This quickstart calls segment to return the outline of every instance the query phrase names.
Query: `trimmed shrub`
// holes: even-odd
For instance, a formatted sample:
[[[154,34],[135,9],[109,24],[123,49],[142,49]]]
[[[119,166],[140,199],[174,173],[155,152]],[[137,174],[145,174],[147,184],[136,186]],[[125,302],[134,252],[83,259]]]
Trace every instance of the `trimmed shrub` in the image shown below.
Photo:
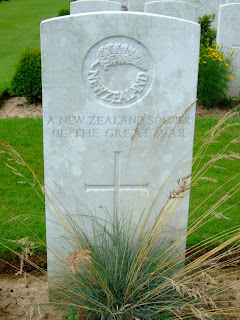
[[[200,43],[205,47],[213,46],[216,40],[216,29],[211,26],[213,21],[215,20],[215,14],[211,14],[213,15],[205,15],[201,17],[200,16],[198,22],[201,26],[201,32]]]
[[[230,80],[234,77],[233,76],[230,68],[231,64],[231,57],[228,58],[224,57],[223,49],[216,45],[213,47],[208,47],[206,48],[201,44],[199,63],[198,89],[198,99],[206,108],[210,108],[222,102],[227,100],[226,92],[228,88]]]
[[[17,65],[16,70],[10,85],[10,91],[11,95],[19,96],[20,97],[25,97],[29,102],[33,103],[37,102],[42,96],[41,72],[41,56],[40,49],[36,48],[27,48],[22,54]]]
[[[70,6],[66,6],[68,7],[61,8],[58,13],[58,17],[59,16],[69,15],[70,13]]]
[[[216,105],[229,107],[233,107],[232,99],[227,96],[227,91],[230,82],[233,77],[233,73],[231,69],[233,50],[228,57],[223,48],[216,44],[216,30],[210,26],[215,18],[215,14],[211,15],[205,15],[199,18],[199,22],[201,26],[200,51],[199,64],[198,86],[197,95],[199,101],[204,107],[209,108],[213,107]]]
[[[70,13],[70,5],[66,7],[60,9],[57,16],[62,16],[71,14]],[[77,0],[70,0],[70,3],[75,1]]]

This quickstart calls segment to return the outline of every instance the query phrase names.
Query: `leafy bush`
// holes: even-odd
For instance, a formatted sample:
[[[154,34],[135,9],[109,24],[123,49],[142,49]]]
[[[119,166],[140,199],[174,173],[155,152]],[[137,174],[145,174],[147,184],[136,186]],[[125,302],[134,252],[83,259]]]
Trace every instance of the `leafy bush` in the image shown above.
[[[224,54],[223,49],[216,45],[212,47],[204,47],[202,44],[200,48],[199,68],[198,89],[198,93],[197,93],[199,101],[207,108],[210,108],[219,103],[223,101],[229,101],[229,98],[227,98],[226,92],[229,86],[229,83],[233,76],[231,69],[230,70],[232,57],[225,57]],[[234,54],[234,51],[231,52]]]
[[[66,6],[68,7],[61,8],[58,13],[58,17],[59,16],[69,15],[70,13],[70,6]]]
[[[69,6],[62,8],[59,10],[58,15],[59,16],[69,15],[70,13],[70,4]],[[77,0],[70,0],[70,3],[75,1]]]
[[[201,17],[200,16],[198,21],[201,26],[201,32],[200,43],[205,47],[213,46],[214,42],[215,44],[216,36],[216,29],[211,26],[212,23],[215,19],[215,14],[211,14],[213,15],[205,15]]]
[[[200,51],[199,65],[198,86],[198,90],[197,95],[200,102],[204,107],[209,108],[213,107],[217,104],[221,106],[233,107],[233,103],[232,98],[228,97],[226,93],[229,86],[230,81],[233,77],[233,73],[231,69],[232,55],[235,51],[231,51],[231,54],[228,58],[225,54],[223,48],[221,48],[215,43],[216,39],[216,30],[211,25],[215,18],[215,14],[210,15],[205,15],[199,18],[199,22],[201,26]]]
[[[10,91],[11,95],[15,95],[20,97],[24,97],[32,103],[36,102],[40,99],[42,95],[41,72],[41,56],[40,49],[36,48],[31,48],[33,49],[27,48],[22,54],[17,65],[16,70],[10,85]]]

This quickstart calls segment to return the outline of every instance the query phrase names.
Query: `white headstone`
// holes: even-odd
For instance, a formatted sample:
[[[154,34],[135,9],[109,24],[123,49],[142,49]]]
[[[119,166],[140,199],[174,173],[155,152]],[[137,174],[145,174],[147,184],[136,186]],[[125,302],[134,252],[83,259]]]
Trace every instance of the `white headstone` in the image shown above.
[[[229,91],[229,95],[233,97],[240,97],[240,3],[232,4],[228,4],[220,6],[218,23],[217,34],[217,43],[224,46],[225,53],[230,55],[231,49],[237,53],[233,55],[233,62],[232,67],[234,71],[234,79],[231,80]]]
[[[226,0],[226,4],[240,3],[240,0]]]
[[[121,4],[125,9],[128,8],[128,1],[126,0],[118,0],[116,1],[121,3]],[[109,0],[110,2],[115,0]]]
[[[195,117],[195,104],[197,83],[199,48],[200,28],[198,24],[184,20],[148,14],[121,12],[108,13],[104,12],[70,16],[45,20],[41,25],[43,100],[45,183],[47,190],[51,190],[50,199],[55,202],[55,196],[78,224],[80,213],[89,215],[89,212],[104,220],[124,212],[129,218],[134,211],[134,224],[144,212],[150,212],[146,229],[150,226],[168,198],[178,197],[179,204],[164,230],[163,237],[169,240],[178,239],[186,234],[189,202],[189,193],[182,199],[175,189],[178,185],[177,181],[190,173],[191,167]],[[49,248],[57,248],[61,252],[73,250],[64,239],[65,234],[58,217],[52,209],[51,201],[47,198],[46,205],[47,229],[47,243]],[[48,250],[48,270],[56,271],[57,257]],[[91,224],[88,220],[84,222],[87,229],[91,230]]]
[[[172,1],[152,1],[154,2],[149,2],[145,4],[145,12],[149,13],[153,13],[163,15],[179,18],[188,20],[192,21],[196,21],[196,10],[194,5],[186,2]]]
[[[141,12],[145,11],[144,10],[144,8],[146,1],[147,0],[128,0],[128,11]]]
[[[89,12],[106,11],[121,11],[121,3],[117,2],[110,1],[104,0],[78,0],[80,1],[75,1],[70,3],[70,14],[85,13]]]
[[[198,21],[198,18],[206,14],[211,14],[215,13],[216,14],[216,18],[213,24],[213,26],[217,26],[217,21],[219,5],[225,4],[227,0],[184,0],[184,2],[187,2],[192,4],[195,5],[196,11],[196,21]],[[130,12],[131,11],[144,11],[144,4],[150,2],[147,0],[128,0],[128,4]],[[151,0],[154,1],[160,1],[158,0]],[[176,0],[180,2],[182,1],[180,0]]]
[[[215,27],[217,26],[218,14],[219,7],[220,5],[225,3],[227,1],[225,0],[185,0],[186,2],[194,4],[196,8],[196,17],[198,22],[198,18],[203,16],[207,14],[207,15],[215,13],[216,15],[215,21],[213,23],[213,27]]]

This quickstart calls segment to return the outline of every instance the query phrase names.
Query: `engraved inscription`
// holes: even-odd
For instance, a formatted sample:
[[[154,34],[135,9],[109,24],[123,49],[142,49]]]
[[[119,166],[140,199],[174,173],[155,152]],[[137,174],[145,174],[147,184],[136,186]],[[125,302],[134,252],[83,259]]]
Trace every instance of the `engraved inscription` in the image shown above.
[[[168,8],[164,9],[161,13],[162,15],[166,15],[167,16],[181,18],[181,15],[179,11],[173,8]]]
[[[146,73],[139,73],[136,80],[133,85],[129,88],[123,91],[119,91],[115,92],[108,89],[102,84],[101,83],[98,76],[99,70],[95,69],[96,70],[92,70],[88,71],[88,80],[92,85],[93,90],[97,97],[98,97],[104,101],[113,103],[114,104],[120,104],[125,103],[131,101],[137,97],[144,89],[147,83],[148,79],[148,78]]]
[[[138,42],[132,39],[125,37],[120,36],[116,37],[113,37],[102,40],[90,49],[85,59],[83,69],[83,78],[88,90],[95,99],[102,104],[112,107],[126,107],[138,101],[146,95],[152,83],[154,74],[152,62],[150,55],[144,46]]]
[[[85,182],[85,191],[87,192],[94,191],[98,192],[101,191],[113,191],[114,193],[114,197],[113,202],[115,211],[116,210],[120,210],[120,191],[139,191],[139,190],[143,191],[147,191],[148,189],[149,183],[139,184],[121,184],[121,163],[120,159],[121,157],[122,151],[113,151],[114,155],[113,179],[113,184],[94,185],[86,184]]]
[[[188,127],[191,123],[190,117],[186,115],[182,116],[176,116],[172,117],[152,115],[142,116],[125,116],[119,117],[115,116],[95,115],[90,115],[86,116],[80,115],[82,116],[69,116],[49,117],[46,123],[47,127],[52,131],[52,136],[56,139],[65,139],[69,137],[79,139],[99,139],[103,138],[110,139],[133,139],[147,139],[155,137],[162,139],[170,139],[174,138],[179,139],[183,139],[187,138]]]

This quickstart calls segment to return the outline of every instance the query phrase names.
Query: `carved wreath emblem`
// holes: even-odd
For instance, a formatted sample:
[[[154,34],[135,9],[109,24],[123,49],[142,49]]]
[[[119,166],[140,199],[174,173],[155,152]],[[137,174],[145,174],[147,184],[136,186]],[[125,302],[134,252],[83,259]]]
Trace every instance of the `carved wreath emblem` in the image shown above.
[[[99,63],[106,72],[111,66],[123,65],[125,64],[135,66],[135,67],[144,71],[147,71],[148,69],[147,63],[145,62],[143,58],[139,52],[129,46],[118,43],[116,44],[109,44],[105,46],[100,48],[97,53],[97,56],[99,60]]]
[[[119,107],[126,106],[138,101],[146,92],[149,85],[149,63],[148,58],[149,56],[145,48],[138,43],[135,45],[135,41],[131,39],[134,45],[130,45],[127,43],[120,43],[124,41],[108,41],[108,42],[98,46],[91,55],[90,65],[86,70],[86,79],[93,95],[100,102],[106,105],[114,107]],[[125,37],[115,37],[121,40]]]

